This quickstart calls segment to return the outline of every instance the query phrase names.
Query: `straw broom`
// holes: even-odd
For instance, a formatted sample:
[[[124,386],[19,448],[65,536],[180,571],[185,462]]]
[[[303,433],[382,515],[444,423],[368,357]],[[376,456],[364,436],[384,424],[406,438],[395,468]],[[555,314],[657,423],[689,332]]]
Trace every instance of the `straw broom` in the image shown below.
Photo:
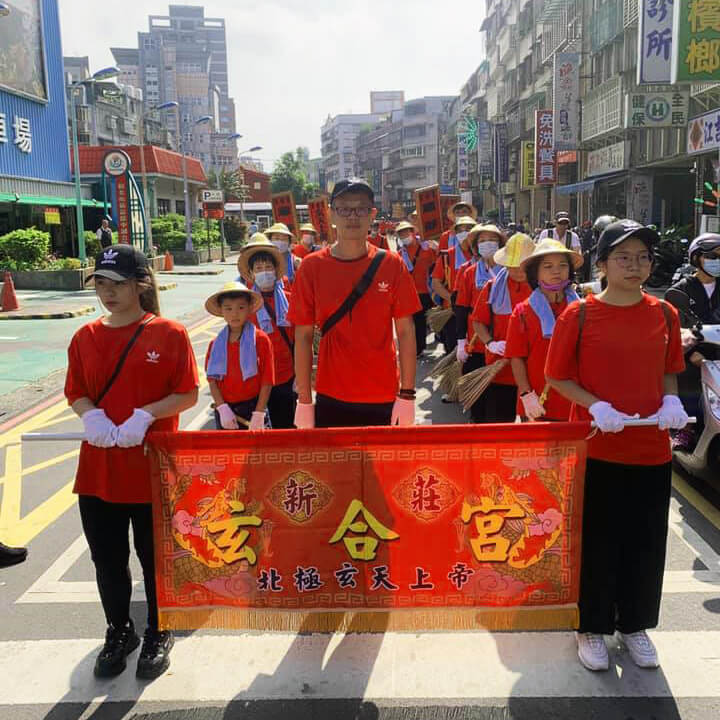
[[[426,313],[427,322],[434,333],[440,333],[453,315],[453,310],[450,308],[443,308],[438,306],[430,309]]]
[[[503,368],[507,366],[510,361],[506,359],[502,359],[482,368],[473,371],[461,377],[458,382],[458,390],[459,398],[463,405],[463,411],[467,412],[480,397]]]

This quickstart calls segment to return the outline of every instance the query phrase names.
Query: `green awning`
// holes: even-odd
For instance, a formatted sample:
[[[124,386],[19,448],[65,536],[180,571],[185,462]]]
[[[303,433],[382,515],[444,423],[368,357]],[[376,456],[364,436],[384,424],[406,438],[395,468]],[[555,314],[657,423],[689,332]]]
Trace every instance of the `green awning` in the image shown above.
[[[70,198],[49,196],[17,195],[10,193],[0,193],[0,202],[16,202],[19,204],[71,207],[76,205],[75,198]],[[103,208],[103,202],[93,199],[83,199],[82,203],[84,207],[97,208]]]

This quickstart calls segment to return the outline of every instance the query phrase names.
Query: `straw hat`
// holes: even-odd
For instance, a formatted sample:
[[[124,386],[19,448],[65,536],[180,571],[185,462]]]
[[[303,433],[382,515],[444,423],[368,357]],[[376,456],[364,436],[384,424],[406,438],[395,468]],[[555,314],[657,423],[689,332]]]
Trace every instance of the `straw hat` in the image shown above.
[[[523,261],[530,257],[533,253],[535,249],[535,244],[532,239],[528,235],[521,233],[517,233],[510,237],[505,246],[497,251],[494,256],[494,262],[505,267],[514,268],[519,267]]]
[[[583,265],[584,261],[582,254],[567,248],[563,242],[548,238],[539,242],[530,256],[524,259],[520,265],[524,269],[530,262],[547,255],[561,254],[568,255],[574,269],[578,269]]]
[[[260,252],[269,253],[274,259],[279,273],[284,272],[283,257],[279,250],[269,241],[265,234],[259,233],[255,233],[250,240],[242,249],[238,261],[238,269],[243,277],[248,278],[251,272],[251,262],[253,257]]]
[[[497,226],[490,224],[475,224],[469,233],[469,239],[473,239],[482,232],[491,233],[497,236],[499,242],[502,243],[506,241],[506,236]]]
[[[475,227],[476,223],[474,219],[468,216],[464,216],[457,219],[454,223],[454,228],[457,229],[460,227],[465,227],[468,231]]]
[[[395,228],[395,233],[398,234],[404,230],[410,230],[415,231],[415,227],[409,222],[405,221],[401,221]]]
[[[265,231],[265,235],[268,236],[272,234],[282,234],[286,235],[291,239],[294,237],[285,223],[276,223],[269,227]]]
[[[255,314],[263,305],[263,300],[260,294],[250,289],[243,283],[239,281],[232,281],[225,284],[216,292],[207,299],[205,305],[206,310],[211,314],[217,316],[222,317],[222,312],[218,300],[221,295],[229,293],[244,293],[251,297],[251,305],[250,312]]]
[[[448,219],[452,222],[455,222],[455,214],[456,208],[461,207],[466,207],[470,208],[471,215],[473,219],[477,219],[478,212],[474,205],[468,202],[459,201],[450,207],[447,212]]]
[[[312,223],[306,223],[300,225],[299,230],[300,233],[312,233],[316,235],[319,233]]]

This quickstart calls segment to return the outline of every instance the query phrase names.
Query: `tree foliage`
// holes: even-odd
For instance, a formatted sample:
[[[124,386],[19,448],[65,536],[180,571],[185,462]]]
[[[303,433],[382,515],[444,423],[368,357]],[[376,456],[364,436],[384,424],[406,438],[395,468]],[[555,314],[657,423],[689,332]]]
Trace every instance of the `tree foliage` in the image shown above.
[[[309,164],[309,150],[305,147],[299,147],[293,152],[287,152],[282,155],[272,174],[271,183],[272,193],[278,193],[288,191],[292,192],[296,203],[303,204],[319,192],[319,188],[308,181],[307,172]]]

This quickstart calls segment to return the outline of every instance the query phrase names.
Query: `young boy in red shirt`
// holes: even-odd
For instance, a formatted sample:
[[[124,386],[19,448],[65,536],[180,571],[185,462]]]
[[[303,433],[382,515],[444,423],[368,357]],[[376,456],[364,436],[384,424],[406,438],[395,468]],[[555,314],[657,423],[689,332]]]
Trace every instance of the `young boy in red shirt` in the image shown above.
[[[414,423],[416,349],[413,316],[421,307],[413,281],[399,255],[378,249],[367,241],[368,229],[376,214],[373,189],[363,180],[351,177],[335,184],[330,201],[332,220],[337,227],[337,243],[308,257],[301,263],[293,289],[288,318],[296,327],[295,361],[298,401],[295,423],[298,428],[383,425],[395,424],[410,425]],[[313,405],[311,385],[313,331],[315,326],[322,329],[317,369],[316,401]],[[393,339],[393,326],[397,336],[398,348]]]
[[[211,394],[215,404],[216,429],[233,430],[239,429],[264,430],[268,399],[275,381],[273,351],[270,339],[262,330],[257,329],[249,318],[263,306],[262,297],[239,281],[227,283],[207,299],[205,306],[208,312],[225,320],[226,325],[210,344],[206,355],[205,368]]]

